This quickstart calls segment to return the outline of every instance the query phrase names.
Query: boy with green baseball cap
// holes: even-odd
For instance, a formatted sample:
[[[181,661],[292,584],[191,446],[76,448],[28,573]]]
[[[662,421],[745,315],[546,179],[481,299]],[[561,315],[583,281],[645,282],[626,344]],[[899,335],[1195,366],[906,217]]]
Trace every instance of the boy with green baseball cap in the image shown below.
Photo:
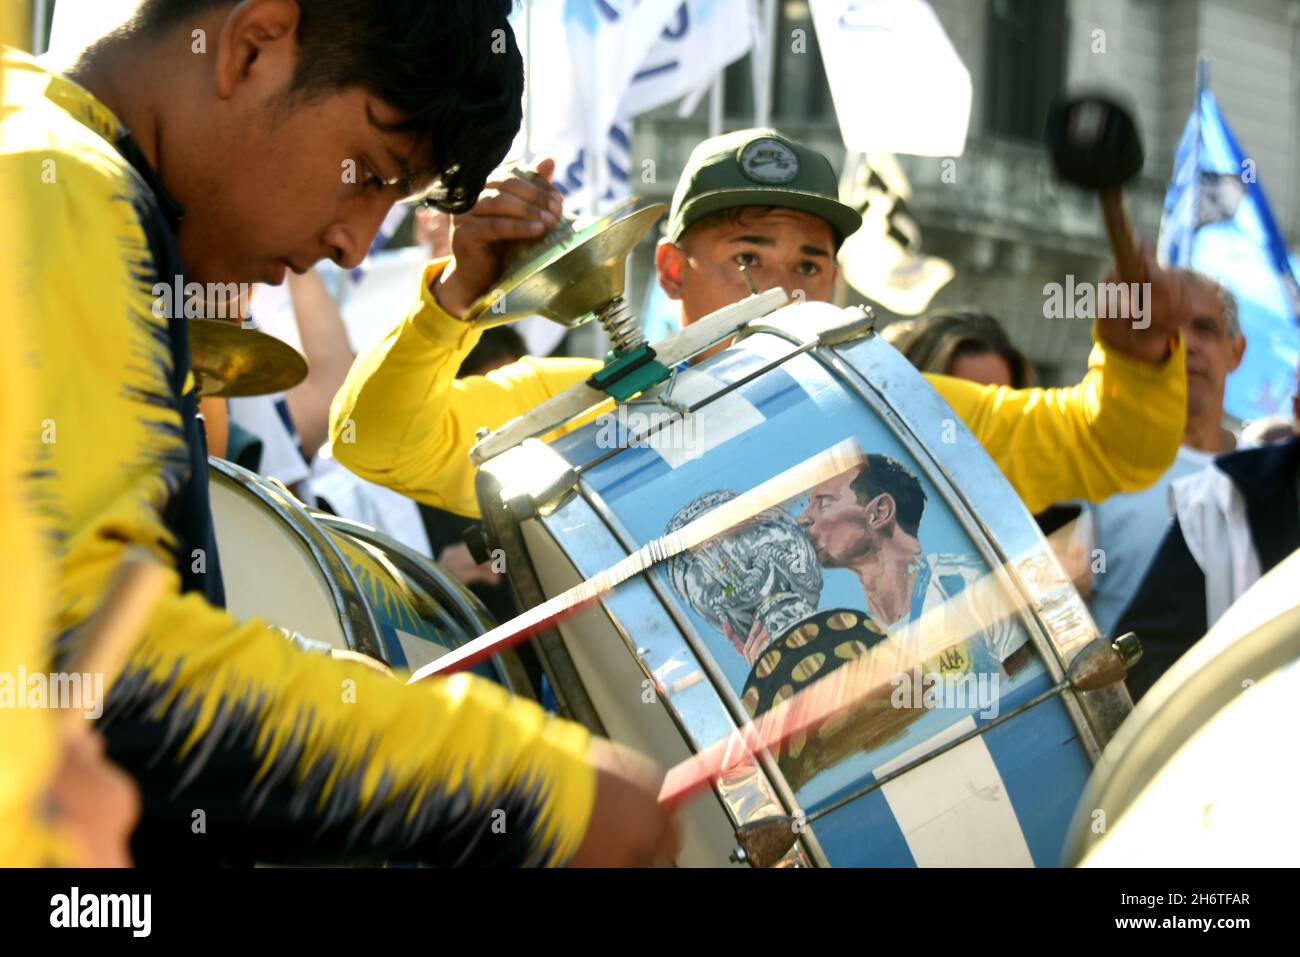
[[[701,143],[693,150],[675,191],[665,237],[676,244],[693,224],[710,214],[742,207],[766,207],[799,210],[828,222],[836,234],[836,246],[861,226],[861,214],[838,200],[838,181],[830,162],[821,154],[773,129],[750,129],[716,136]]]

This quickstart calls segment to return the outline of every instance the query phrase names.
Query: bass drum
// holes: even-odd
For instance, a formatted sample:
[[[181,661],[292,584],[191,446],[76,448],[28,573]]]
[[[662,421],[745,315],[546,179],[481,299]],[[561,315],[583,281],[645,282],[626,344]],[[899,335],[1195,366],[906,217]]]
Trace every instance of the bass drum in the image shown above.
[[[1300,857],[1300,840],[1290,825],[1300,787],[1300,769],[1295,761],[1270,755],[1272,743],[1294,726],[1300,691],[1300,604],[1294,584],[1300,579],[1299,551],[1274,568],[1235,603],[1213,628],[1153,685],[1107,747],[1077,812],[1066,861],[1091,866],[1187,867],[1292,867]]]
[[[311,510],[280,485],[226,460],[209,459],[211,503],[229,611],[240,619],[258,618],[334,648],[360,652],[396,668],[413,670],[493,628],[494,622],[476,597],[431,561],[366,525]],[[514,691],[530,688],[512,655],[474,670]]]
[[[862,311],[809,303],[789,306],[750,323],[739,343],[675,377],[671,406],[638,401],[547,444],[528,439],[481,464],[477,485],[488,545],[504,549],[510,580],[525,608],[557,594],[726,501],[851,438],[868,454],[867,470],[823,481],[730,532],[630,580],[534,642],[564,712],[672,767],[847,662],[871,655],[878,690],[863,709],[830,718],[773,754],[736,766],[706,798],[684,807],[682,864],[1003,866],[1058,865],[1072,814],[1101,749],[1132,705],[1122,683],[1082,693],[1064,678],[1084,647],[1096,648],[1097,630],[1033,520],[994,463],[924,379],[870,328]]]

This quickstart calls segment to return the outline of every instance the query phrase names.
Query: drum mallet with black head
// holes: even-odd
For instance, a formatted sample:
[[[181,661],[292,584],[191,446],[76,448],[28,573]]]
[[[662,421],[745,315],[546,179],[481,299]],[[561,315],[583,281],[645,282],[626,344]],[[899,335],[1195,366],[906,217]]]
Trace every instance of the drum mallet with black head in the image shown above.
[[[1132,114],[1113,99],[1099,94],[1075,95],[1057,104],[1048,115],[1044,134],[1055,172],[1066,182],[1098,193],[1107,231],[1121,281],[1128,283],[1145,283],[1146,276],[1122,195],[1123,186],[1134,178],[1143,167],[1144,153],[1140,135]]]

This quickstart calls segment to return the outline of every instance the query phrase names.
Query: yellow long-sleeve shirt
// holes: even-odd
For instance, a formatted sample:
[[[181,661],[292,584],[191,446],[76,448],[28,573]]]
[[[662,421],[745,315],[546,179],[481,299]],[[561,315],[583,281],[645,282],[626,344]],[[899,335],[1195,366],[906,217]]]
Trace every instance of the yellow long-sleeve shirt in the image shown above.
[[[460,364],[481,335],[443,310],[430,290],[446,261],[427,265],[415,307],[379,344],[357,358],[330,411],[334,457],[359,476],[461,516],[478,517],[473,466],[468,457],[477,427],[494,429],[589,376],[602,364],[592,359],[525,359],[484,375],[455,379]],[[986,449],[1032,512],[1057,501],[1080,498],[1092,501],[1150,486],[1172,463],[1184,431],[1186,396],[1184,348],[1181,336],[1170,358],[1157,366],[1096,342],[1083,381],[1069,388],[1014,390],[938,375],[925,376]],[[575,429],[596,415],[599,411],[554,433]]]
[[[60,859],[54,834],[41,814],[40,803],[60,755],[59,729],[50,710],[17,707],[16,695],[26,695],[26,687],[17,687],[20,673],[39,673],[50,652],[46,623],[49,576],[47,549],[20,481],[29,467],[27,434],[32,412],[33,383],[16,350],[6,347],[0,350],[0,606],[5,612],[5,625],[0,630],[0,867],[37,867]],[[20,317],[27,315],[27,296],[18,281],[18,237],[26,233],[14,195],[17,185],[6,177],[0,183],[0,281],[0,329],[9,344],[18,338]],[[8,37],[13,24],[10,9],[0,10],[0,34]],[[4,73],[0,71],[0,98],[3,94]]]
[[[175,575],[111,694],[102,726],[111,758],[131,772],[141,787],[145,813],[134,846],[159,860],[370,861],[399,858],[441,863],[560,863],[573,854],[586,830],[594,799],[595,773],[586,760],[587,732],[470,675],[408,687],[358,665],[304,652],[259,621],[237,621]],[[166,195],[115,115],[90,93],[14,51],[4,51],[0,133],[0,179],[33,228],[13,243],[18,282],[28,293],[26,314],[7,318],[6,329],[24,337],[11,350],[29,359],[34,393],[22,431],[34,462],[29,492],[39,505],[44,531],[57,548],[52,636],[64,636],[95,609],[127,547],[140,545],[187,575],[194,570],[176,548],[183,519],[174,507],[191,483],[207,481],[194,467],[193,380],[173,322],[155,308],[154,286],[175,258]]]

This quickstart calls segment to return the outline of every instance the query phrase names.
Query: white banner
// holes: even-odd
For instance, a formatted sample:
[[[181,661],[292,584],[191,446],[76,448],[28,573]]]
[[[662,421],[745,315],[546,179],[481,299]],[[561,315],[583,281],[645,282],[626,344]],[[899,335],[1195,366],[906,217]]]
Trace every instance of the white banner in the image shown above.
[[[746,54],[754,44],[755,29],[752,0],[683,0],[638,71],[620,105],[619,116],[629,119],[682,97],[697,102],[699,94],[707,89],[720,71]]]
[[[810,0],[814,22],[844,143],[850,150],[944,156],[959,156],[964,148],[972,100],[971,78],[931,7],[922,0]]]

